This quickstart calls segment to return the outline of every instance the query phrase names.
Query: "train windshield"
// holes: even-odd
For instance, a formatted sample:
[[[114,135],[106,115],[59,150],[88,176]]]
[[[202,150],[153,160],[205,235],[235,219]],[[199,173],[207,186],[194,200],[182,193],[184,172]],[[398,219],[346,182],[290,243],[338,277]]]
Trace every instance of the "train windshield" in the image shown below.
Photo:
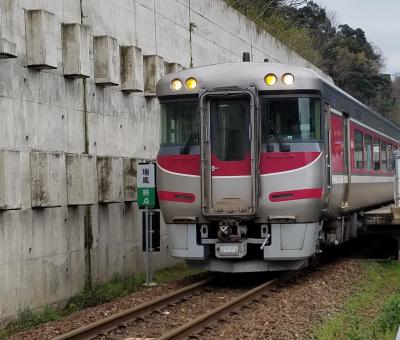
[[[265,98],[263,102],[262,123],[262,139],[264,143],[280,141],[291,142],[303,142],[321,140],[321,102],[319,98],[313,97],[282,97],[280,98]]]
[[[161,145],[183,145],[187,144],[189,140],[192,145],[199,144],[199,134],[193,133],[198,129],[199,123],[199,106],[198,101],[191,101],[187,102],[169,102],[161,104]]]

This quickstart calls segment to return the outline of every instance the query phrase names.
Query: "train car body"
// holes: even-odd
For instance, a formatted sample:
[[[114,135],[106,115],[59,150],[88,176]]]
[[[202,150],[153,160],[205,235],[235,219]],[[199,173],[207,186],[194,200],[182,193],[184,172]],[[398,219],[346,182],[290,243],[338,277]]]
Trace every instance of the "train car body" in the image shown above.
[[[310,69],[279,64],[242,62],[205,66],[187,70],[165,76],[157,85],[157,93],[161,106],[161,145],[157,160],[157,187],[161,210],[167,226],[170,250],[173,256],[213,271],[236,272],[265,271],[297,269],[307,264],[308,259],[318,251],[321,244],[337,244],[356,236],[358,231],[357,212],[390,202],[393,198],[392,150],[398,147],[400,128],[368,108]]]

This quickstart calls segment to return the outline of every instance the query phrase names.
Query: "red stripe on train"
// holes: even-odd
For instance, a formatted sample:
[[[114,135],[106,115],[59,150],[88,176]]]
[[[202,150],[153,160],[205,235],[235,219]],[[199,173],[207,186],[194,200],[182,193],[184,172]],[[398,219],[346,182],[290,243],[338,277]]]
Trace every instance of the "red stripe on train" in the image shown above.
[[[158,164],[165,170],[181,174],[200,176],[200,155],[194,154],[189,155],[170,155],[164,156],[158,155],[157,160]]]
[[[274,152],[272,153],[262,153],[260,159],[260,175],[277,173],[285,171],[294,170],[305,166],[316,160],[321,152]],[[200,176],[200,155],[196,154],[189,155],[159,155],[157,158],[158,165],[165,170],[181,174]],[[243,176],[250,175],[250,155],[246,155],[246,158],[242,161],[219,161],[214,154],[212,160],[213,165],[218,169],[212,173],[215,176]]]
[[[261,175],[265,174],[269,174],[292,170],[294,170],[305,166],[311,163],[317,159],[321,152],[274,152],[272,153],[262,153],[260,161],[260,171]]]
[[[167,191],[158,191],[158,197],[160,201],[168,201],[184,203],[193,203],[195,200],[195,195],[190,193],[175,192]]]
[[[244,160],[232,161],[220,161],[215,154],[212,154],[212,165],[216,168],[212,173],[213,176],[251,176],[251,157],[250,153],[245,155]]]
[[[312,189],[307,189],[295,190],[278,192],[274,192],[269,195],[269,200],[272,202],[279,202],[296,200],[307,199],[321,199],[321,198],[323,194],[323,188],[314,188]]]

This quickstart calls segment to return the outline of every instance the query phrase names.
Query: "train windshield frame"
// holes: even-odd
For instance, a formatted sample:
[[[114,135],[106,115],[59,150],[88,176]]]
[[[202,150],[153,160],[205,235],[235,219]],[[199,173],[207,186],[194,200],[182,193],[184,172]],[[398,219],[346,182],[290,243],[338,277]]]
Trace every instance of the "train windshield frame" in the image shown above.
[[[322,101],[320,96],[306,94],[306,95],[262,96],[261,114],[262,136],[262,143],[273,143],[279,141],[290,143],[321,142],[323,138],[322,129]]]
[[[164,101],[160,103],[161,111],[161,146],[170,146],[177,145],[181,146],[187,144],[189,140],[192,145],[199,145],[200,141],[199,134],[195,132],[199,129],[200,120],[199,101],[194,99],[184,100]]]

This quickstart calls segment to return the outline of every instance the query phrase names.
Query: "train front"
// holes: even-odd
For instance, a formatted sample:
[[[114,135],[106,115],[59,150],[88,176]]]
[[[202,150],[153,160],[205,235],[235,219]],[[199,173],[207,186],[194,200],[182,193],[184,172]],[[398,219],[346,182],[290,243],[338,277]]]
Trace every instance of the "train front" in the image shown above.
[[[321,108],[320,79],[312,70],[279,64],[261,63],[229,63],[189,69],[165,76],[157,85],[157,96],[161,105],[161,145],[157,160],[157,181],[158,195],[163,216],[167,226],[170,252],[175,257],[212,271],[235,272],[268,271],[297,269],[307,264],[307,260],[316,252],[321,225],[320,221],[325,195],[324,119]]]

